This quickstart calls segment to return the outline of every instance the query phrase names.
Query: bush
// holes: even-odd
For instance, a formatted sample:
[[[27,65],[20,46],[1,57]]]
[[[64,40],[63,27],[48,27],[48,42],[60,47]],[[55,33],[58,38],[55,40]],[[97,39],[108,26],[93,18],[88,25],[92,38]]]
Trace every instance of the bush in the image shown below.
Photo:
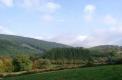
[[[10,57],[0,57],[0,72],[12,72],[13,70],[12,58]]]
[[[118,59],[120,60],[117,60],[117,64],[122,64],[122,59]]]
[[[2,60],[0,60],[0,72],[4,72],[5,71],[4,66],[4,64]]]
[[[10,57],[4,57],[3,60],[5,71],[6,72],[12,72],[14,68],[13,63],[12,65],[13,59]]]
[[[18,55],[20,56],[16,56],[13,61],[14,67],[14,71],[27,71],[32,70],[32,61],[31,61],[29,56],[25,55]]]
[[[46,69],[51,67],[51,62],[47,59],[37,59],[39,60],[35,60],[33,66],[35,69]]]
[[[89,67],[94,66],[94,60],[91,58],[89,58],[86,62],[85,66]]]

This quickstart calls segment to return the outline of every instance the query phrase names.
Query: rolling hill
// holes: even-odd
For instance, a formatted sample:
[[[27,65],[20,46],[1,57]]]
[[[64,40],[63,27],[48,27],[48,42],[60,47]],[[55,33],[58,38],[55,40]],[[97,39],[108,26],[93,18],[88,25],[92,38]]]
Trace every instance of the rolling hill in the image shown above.
[[[103,52],[116,51],[122,51],[122,46],[112,45],[98,45],[100,46],[96,46],[89,49],[93,50],[97,50]]]
[[[19,36],[11,35],[0,34],[0,55],[8,55],[23,54],[39,54],[53,48],[58,48],[71,47],[71,46],[66,45],[58,43],[45,41],[41,40],[39,40],[31,38],[23,37]],[[101,46],[97,46],[89,48],[90,50],[94,50],[99,52],[104,53],[111,51],[113,51],[113,50],[118,52],[121,51],[122,53],[122,48],[121,46],[109,45],[99,45]]]
[[[101,45],[97,46],[91,48],[93,49],[104,50],[104,51],[108,50],[106,51],[111,50],[122,50],[122,47],[121,46],[113,45]]]
[[[7,55],[22,54],[39,54],[45,51],[53,48],[62,47],[70,47],[66,45],[53,42],[51,42],[40,40],[35,39],[31,38],[16,36],[12,35],[8,35],[0,34],[0,55]]]
[[[117,53],[122,54],[122,46],[112,45],[101,45],[97,46],[94,47],[89,48],[87,48],[93,52],[93,54],[98,55],[109,55],[110,52],[114,52]]]

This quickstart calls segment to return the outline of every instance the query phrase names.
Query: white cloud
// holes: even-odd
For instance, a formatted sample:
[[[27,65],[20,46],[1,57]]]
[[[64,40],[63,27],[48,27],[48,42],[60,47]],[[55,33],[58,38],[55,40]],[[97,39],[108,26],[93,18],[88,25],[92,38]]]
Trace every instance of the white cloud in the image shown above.
[[[23,7],[27,9],[35,10],[39,11],[43,13],[47,13],[45,14],[49,13],[47,14],[54,13],[59,9],[61,8],[61,5],[52,1],[46,0],[22,0],[21,4],[22,6]]]
[[[93,18],[96,8],[94,5],[86,5],[84,9],[84,18],[87,22],[91,22]]]
[[[60,6],[62,5],[52,2],[48,2],[46,5],[47,8],[50,13],[54,13],[55,12],[62,7]]]
[[[122,25],[121,21],[117,19],[110,15],[106,15],[104,18],[103,20],[102,18],[102,23],[109,25],[109,27],[104,27],[98,28],[92,31],[92,34],[90,35],[83,41],[77,42],[73,44],[81,46],[82,45],[86,47],[90,47],[100,45],[122,45],[121,41],[122,43],[122,37],[121,39],[122,33]]]
[[[2,26],[0,26],[0,34],[9,34],[13,35],[14,33],[8,29]]]
[[[118,34],[122,34],[122,22],[118,19],[117,19],[110,15],[106,15],[103,20],[104,23],[110,26],[111,27],[107,29],[110,31],[110,32]],[[104,29],[104,31],[105,31],[105,30]]]
[[[66,36],[66,34],[54,36],[52,37],[43,37],[45,36],[41,37],[43,36],[39,37],[41,36],[35,37],[35,36],[33,37],[37,39],[44,40],[54,42],[56,42],[69,45],[77,47],[91,47],[101,45],[122,45],[122,39],[121,35],[122,37],[122,32],[121,33],[119,32],[118,31],[119,28],[112,30],[114,29],[109,28],[107,29],[98,29],[93,32],[93,34],[89,35],[73,35],[69,34],[69,35],[67,34]],[[122,30],[122,28],[120,29]]]
[[[50,22],[54,21],[54,19],[55,21],[54,16],[58,9],[59,10],[61,7],[61,5],[53,2],[48,2],[45,4],[41,7],[40,6],[40,10],[43,14],[41,18],[45,21]]]
[[[22,6],[27,9],[36,11],[40,13],[41,19],[42,20],[49,22],[53,21],[55,19],[53,19],[55,14],[61,7],[61,5],[57,3],[53,2],[55,1],[45,0],[23,0]]]
[[[114,17],[110,15],[106,15],[103,20],[104,23],[109,25],[113,25],[117,23],[117,21]]]
[[[94,5],[86,5],[84,9],[84,13],[89,14],[93,14],[95,12],[96,8]]]
[[[70,36],[60,35],[56,36],[55,36],[49,39],[49,41],[50,41],[61,43],[66,44],[70,44],[75,40],[71,39],[74,37]]]
[[[66,36],[64,33],[64,35],[60,35],[54,36],[50,38],[47,39],[46,37],[46,40],[54,42],[56,42],[69,45],[76,46],[77,46],[77,42],[80,42],[84,41],[87,37],[86,35],[70,35]],[[80,46],[82,46],[81,44]],[[80,44],[81,43],[79,43],[79,44]]]
[[[68,35],[63,34],[65,35],[59,35],[50,39],[48,39],[48,41],[52,41],[61,43],[74,46],[90,47],[101,45],[122,45],[122,36],[121,38],[122,34],[122,23],[120,22],[117,23],[117,24],[110,27],[98,28],[92,31],[92,34],[88,35],[70,35],[72,34]]]
[[[12,7],[14,3],[14,0],[0,0],[0,3],[5,6],[8,7]]]
[[[19,7],[27,10],[28,11],[33,11],[39,13],[40,13],[41,19],[42,20],[49,22],[49,21],[53,21],[55,19],[53,19],[56,12],[60,9],[61,9],[62,6],[59,4],[51,0],[0,0],[0,3],[5,6],[9,7],[16,6],[14,7]]]
[[[33,10],[34,9],[38,10],[42,5],[41,1],[43,0],[21,0],[21,6],[26,9]]]
[[[88,37],[85,35],[78,35],[80,36],[76,37],[76,40],[83,41]]]
[[[85,40],[83,41],[86,41],[82,43],[87,44],[87,46],[92,46],[103,45],[107,44],[108,45],[122,45],[121,41],[122,43],[122,36],[121,38],[122,34],[122,24],[118,22],[119,23],[114,24],[116,25],[110,25],[112,26],[107,28],[103,28],[99,29],[101,28],[95,30],[92,35],[91,35]]]
[[[45,38],[41,36],[38,36],[34,37],[36,36],[32,37],[31,35],[31,37],[36,39],[43,40]]]

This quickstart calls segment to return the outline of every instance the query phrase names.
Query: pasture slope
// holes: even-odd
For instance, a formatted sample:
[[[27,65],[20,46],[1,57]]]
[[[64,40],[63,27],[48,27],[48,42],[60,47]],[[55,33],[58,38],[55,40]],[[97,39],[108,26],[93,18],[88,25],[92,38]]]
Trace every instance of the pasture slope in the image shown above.
[[[84,68],[72,69],[68,69],[60,71],[49,72],[41,73],[32,74],[24,75],[13,77],[7,77],[2,80],[122,80],[122,65],[108,65],[106,66],[90,67]]]

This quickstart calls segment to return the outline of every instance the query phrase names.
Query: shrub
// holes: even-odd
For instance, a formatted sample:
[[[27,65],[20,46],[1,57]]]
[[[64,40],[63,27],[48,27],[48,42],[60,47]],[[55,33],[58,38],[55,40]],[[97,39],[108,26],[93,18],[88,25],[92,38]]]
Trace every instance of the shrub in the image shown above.
[[[28,71],[32,69],[32,61],[31,61],[29,56],[25,55],[18,55],[20,56],[16,56],[13,61],[14,67],[14,71]]]
[[[41,69],[46,69],[51,67],[51,62],[47,59],[37,59],[39,60],[35,60],[33,66],[34,68]]]
[[[94,60],[91,58],[89,58],[86,62],[85,66],[89,67],[94,66]]]
[[[5,71],[4,66],[4,64],[2,60],[0,58],[0,72],[4,72]]]
[[[0,57],[0,72],[12,72],[13,70],[12,58],[10,57]]]
[[[3,60],[5,71],[6,72],[12,72],[14,68],[12,67],[14,67],[12,63],[13,61],[14,60],[10,57],[4,57]]]

